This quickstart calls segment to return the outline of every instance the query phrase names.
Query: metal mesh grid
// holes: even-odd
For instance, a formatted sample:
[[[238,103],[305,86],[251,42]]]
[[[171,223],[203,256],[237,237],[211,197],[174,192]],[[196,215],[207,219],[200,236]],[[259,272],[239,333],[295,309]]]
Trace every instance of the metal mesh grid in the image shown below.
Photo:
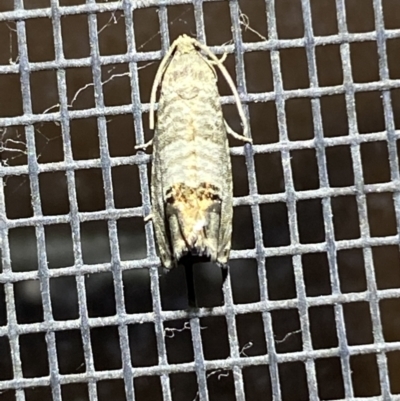
[[[14,10],[0,13],[0,21],[16,21],[19,61],[14,65],[0,65],[0,74],[19,74],[22,90],[23,116],[0,118],[0,127],[24,126],[27,146],[27,164],[17,166],[1,165],[0,172],[2,187],[7,176],[29,175],[33,217],[8,219],[4,191],[0,191],[2,271],[0,281],[4,286],[7,324],[0,327],[0,336],[9,339],[12,362],[12,379],[0,381],[0,391],[13,389],[17,400],[26,400],[26,389],[41,386],[50,387],[53,400],[62,400],[62,385],[87,382],[89,400],[98,400],[97,382],[113,379],[123,379],[127,399],[135,400],[134,378],[159,375],[163,400],[174,400],[169,376],[176,373],[196,372],[199,400],[210,400],[207,384],[209,373],[223,369],[233,372],[234,394],[237,401],[246,399],[243,368],[268,364],[272,399],[284,399],[285,384],[280,373],[281,363],[304,362],[309,400],[320,399],[316,363],[319,359],[339,357],[343,386],[343,399],[355,398],[350,359],[354,355],[372,354],[376,356],[381,395],[364,398],[391,400],[400,398],[392,392],[387,357],[388,352],[400,350],[400,341],[386,341],[383,332],[379,301],[400,298],[400,288],[378,289],[375,275],[372,247],[400,244],[400,179],[397,147],[400,131],[396,130],[391,101],[391,90],[400,88],[400,79],[390,79],[386,45],[388,39],[400,38],[400,29],[385,30],[381,0],[373,0],[375,31],[362,33],[348,33],[345,0],[336,0],[338,34],[328,36],[314,36],[309,0],[301,0],[305,38],[279,39],[274,1],[266,0],[265,7],[269,39],[246,44],[242,38],[239,1],[228,1],[232,26],[233,44],[211,47],[216,54],[234,53],[238,91],[245,106],[257,102],[275,102],[280,142],[232,148],[232,156],[245,156],[250,194],[235,198],[235,206],[250,206],[254,231],[255,249],[232,250],[231,259],[256,259],[260,294],[259,302],[240,304],[234,302],[231,281],[227,280],[223,286],[224,305],[196,310],[162,310],[158,265],[151,222],[145,225],[147,258],[123,261],[120,257],[117,223],[120,218],[145,216],[150,209],[147,172],[150,156],[110,157],[107,136],[107,117],[126,114],[133,115],[137,143],[145,141],[142,116],[150,107],[140,99],[138,62],[160,60],[169,46],[168,5],[193,4],[197,38],[206,43],[203,6],[214,1],[124,1],[101,3],[90,0],[81,5],[61,6],[58,0],[51,0],[51,7],[27,10],[22,0],[14,0]],[[111,271],[115,294],[116,316],[89,317],[86,299],[85,275]],[[101,56],[99,50],[97,14],[106,11],[123,11],[127,45],[126,55]],[[61,21],[64,15],[87,14],[92,56],[78,59],[64,59]],[[117,209],[114,202],[111,168],[116,166],[138,164],[143,207]],[[90,330],[106,326],[117,326],[123,365],[121,369],[95,370]],[[153,311],[146,313],[127,313],[124,295],[122,272],[139,268],[149,268]],[[57,171],[66,172],[70,213],[62,215],[42,215],[39,174]],[[10,229],[34,226],[37,242],[38,270],[21,272],[13,272],[8,233]],[[111,258],[110,263],[86,264],[82,255],[81,240],[81,223],[95,220],[107,221]],[[272,301],[268,293],[266,259],[286,255],[292,258],[297,298]],[[55,57],[53,61],[29,62],[25,21],[39,17],[51,18],[54,38]],[[68,267],[49,269],[44,227],[62,223],[72,225],[74,264]],[[136,49],[132,13],[134,9],[158,6],[162,51],[141,52]],[[131,87],[131,104],[120,106],[105,106],[101,66],[128,62]],[[20,336],[31,333],[45,333],[50,375],[41,377],[24,377],[20,351]],[[79,211],[76,189],[76,170],[101,168],[105,198],[105,209],[97,212]],[[397,234],[377,237],[370,234],[366,195],[387,192],[393,195]],[[96,117],[99,138],[100,158],[74,161],[69,131],[71,120]],[[56,69],[60,111],[38,114],[32,112],[30,73]],[[276,247],[265,247],[260,205],[286,202],[291,245]],[[154,322],[158,360],[154,366],[138,367],[132,365],[128,329],[129,325]],[[75,276],[79,306],[79,319],[54,320],[50,291],[50,278]],[[355,99],[358,92],[380,91],[382,98],[386,131],[359,135]],[[390,168],[390,182],[369,184],[364,183],[360,144],[385,140],[387,144]],[[68,110],[66,68],[91,67],[93,79],[95,107],[83,110]],[[345,249],[362,249],[367,285],[366,291],[342,293],[336,254]],[[334,196],[355,195],[360,225],[360,238],[348,240],[336,240],[331,201]],[[246,88],[244,54],[256,51],[270,51],[274,91],[250,94]],[[60,374],[55,333],[74,329],[81,331],[85,373]],[[194,358],[192,362],[168,363],[164,323],[178,319],[189,319]],[[302,351],[278,353],[271,312],[284,309],[296,309],[299,315]],[[372,325],[373,340],[371,344],[349,345],[342,305],[358,301],[368,302]],[[237,316],[256,312],[261,313],[267,353],[263,355],[242,357],[237,332]],[[65,161],[41,164],[36,156],[34,123],[60,122]],[[204,356],[200,319],[211,316],[225,316],[229,343],[229,358],[208,360]],[[28,280],[39,280],[44,321],[22,324],[17,321],[14,284]],[[379,81],[360,83],[353,82],[350,43],[376,41],[379,58]],[[254,155],[281,152],[285,192],[271,194],[259,194]],[[288,134],[285,104],[291,98],[311,98],[314,139],[291,141]],[[301,257],[315,253],[326,253],[329,266],[331,293],[317,297],[307,296]],[[325,241],[311,244],[300,243],[297,202],[319,198],[322,207]],[[289,90],[284,88],[281,68],[280,49],[305,48],[310,88]],[[335,347],[320,349],[314,348],[310,328],[310,307],[333,305],[338,343]],[[330,138],[324,137],[320,97],[344,94],[348,123],[348,135]],[[315,149],[318,169],[319,189],[300,191],[295,189],[290,152],[301,149]],[[315,51],[317,46],[339,44],[343,71],[343,85],[320,87]],[[325,150],[340,145],[350,147],[355,185],[337,188],[330,185]],[[233,96],[223,96],[223,104],[234,104]]]

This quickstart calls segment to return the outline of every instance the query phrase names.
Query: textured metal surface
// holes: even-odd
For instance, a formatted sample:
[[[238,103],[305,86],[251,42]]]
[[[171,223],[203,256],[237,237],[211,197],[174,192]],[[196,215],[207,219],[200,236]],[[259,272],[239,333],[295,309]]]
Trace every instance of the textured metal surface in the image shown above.
[[[127,114],[133,117],[137,143],[144,143],[143,112],[146,119],[149,105],[141,100],[138,63],[160,60],[170,46],[168,6],[189,4],[193,6],[197,38],[207,44],[203,6],[219,1],[182,0],[112,1],[101,3],[91,0],[83,4],[61,6],[59,0],[51,0],[48,7],[25,10],[23,0],[15,0],[11,10],[0,12],[0,22],[15,22],[18,51],[18,62],[0,66],[0,76],[18,76],[21,85],[22,115],[0,117],[0,129],[23,125],[26,139],[26,164],[0,166],[0,180],[2,189],[9,177],[29,176],[32,216],[8,219],[4,190],[0,191],[0,239],[2,262],[0,283],[4,288],[5,324],[0,326],[0,339],[6,339],[9,344],[13,377],[0,380],[0,396],[18,400],[29,399],[27,389],[50,387],[52,400],[68,399],[62,394],[63,386],[76,383],[87,385],[87,398],[92,401],[99,399],[99,383],[108,380],[122,380],[127,401],[138,399],[135,381],[142,377],[159,377],[163,401],[175,399],[171,376],[175,374],[195,372],[199,393],[186,395],[186,399],[212,400],[207,385],[211,372],[222,370],[232,372],[233,386],[231,399],[245,400],[249,390],[245,385],[245,368],[269,365],[270,399],[302,399],[287,396],[288,385],[282,377],[281,365],[288,363],[304,363],[306,390],[310,400],[322,399],[317,364],[320,360],[335,358],[339,361],[342,386],[340,399],[400,400],[400,390],[395,385],[399,371],[390,371],[387,354],[392,352],[400,359],[400,335],[389,341],[384,334],[380,305],[383,301],[400,299],[400,288],[379,288],[375,272],[373,248],[400,245],[400,180],[398,146],[400,131],[395,122],[390,91],[400,89],[400,79],[389,75],[387,41],[400,39],[400,28],[385,30],[382,0],[373,0],[374,30],[358,33],[348,31],[345,0],[335,0],[337,33],[324,36],[314,35],[310,1],[300,0],[305,37],[286,39],[279,38],[274,0],[265,0],[267,39],[254,42],[243,42],[238,0],[223,1],[229,5],[233,43],[210,47],[218,56],[226,52],[234,55],[237,86],[246,114],[253,103],[275,102],[279,141],[230,148],[232,156],[244,156],[247,170],[248,194],[234,198],[234,207],[250,206],[255,247],[246,249],[232,249],[231,260],[256,260],[259,286],[259,301],[244,303],[235,302],[230,278],[225,283],[223,289],[223,306],[203,307],[195,310],[163,308],[157,257],[151,223],[145,224],[146,258],[121,260],[117,224],[120,219],[140,217],[150,212],[149,183],[147,173],[150,157],[146,155],[110,156],[107,133],[107,118]],[[127,50],[125,54],[100,55],[97,15],[120,10],[124,16]],[[86,275],[111,272],[115,299],[115,314],[93,317],[88,313]],[[91,57],[64,58],[61,18],[73,15],[87,16]],[[138,165],[142,206],[117,208],[114,201],[112,168],[127,165]],[[65,172],[68,192],[69,213],[51,215],[43,213],[39,176],[51,172]],[[122,367],[115,369],[95,369],[91,330],[105,327],[117,327]],[[51,18],[55,57],[49,61],[29,62],[26,23],[33,18]],[[136,49],[132,11],[157,6],[162,50],[142,52]],[[128,64],[131,95],[130,104],[111,106],[105,104],[102,77],[102,67],[121,63]],[[86,264],[82,252],[82,223],[94,221],[107,222],[110,262]],[[15,272],[10,251],[9,231],[30,226],[36,233],[37,269]],[[103,210],[81,211],[78,205],[76,175],[79,170],[101,168],[105,204]],[[59,110],[42,113],[33,112],[30,77],[33,72],[56,70]],[[65,267],[49,268],[45,229],[56,224],[70,224],[73,247],[73,264]],[[144,268],[149,270],[152,311],[127,313],[129,299],[124,296],[123,273]],[[68,106],[66,69],[90,67],[93,81],[94,106],[71,111]],[[75,160],[73,153],[70,134],[72,121],[96,117],[100,157]],[[74,319],[54,319],[49,283],[53,278],[75,278],[79,317]],[[36,152],[34,124],[56,122],[61,128],[64,160],[39,164]],[[293,267],[295,298],[271,299],[267,282],[269,258],[289,256]],[[37,333],[45,335],[49,375],[25,376],[21,357],[21,336]],[[266,246],[261,205],[286,203],[290,244],[281,246]],[[372,236],[369,224],[367,195],[389,193],[393,200],[395,234]],[[81,335],[84,372],[64,374],[60,372],[56,334],[78,329]],[[254,93],[247,89],[244,56],[253,52],[270,52],[273,90]],[[180,363],[170,362],[166,343],[166,322],[188,319],[194,360]],[[355,98],[359,93],[380,92],[385,130],[360,134]],[[39,281],[43,321],[20,323],[17,319],[15,286],[30,280]],[[229,358],[206,359],[203,344],[201,318],[226,318]],[[143,366],[133,364],[129,326],[154,323],[157,363]],[[338,252],[360,249],[365,269],[366,289],[359,291],[343,291],[338,265]],[[297,310],[302,349],[279,353],[272,313],[283,310]],[[309,86],[302,89],[286,89],[282,75],[280,52],[286,49],[305,49]],[[386,143],[390,176],[387,182],[365,183],[361,145],[382,142]],[[351,44],[374,42],[377,48],[379,80],[354,83]],[[314,136],[310,139],[290,140],[286,103],[292,99],[310,99]],[[336,239],[332,198],[354,196],[359,223],[359,237]],[[304,243],[300,237],[298,203],[317,199],[322,205],[322,217],[325,236],[323,241]],[[310,297],[304,277],[303,257],[318,253],[326,254],[329,271],[330,293]],[[255,158],[260,155],[280,152],[284,190],[276,193],[260,193]],[[265,354],[244,356],[237,329],[238,316],[260,313],[262,324],[261,333],[266,345]],[[321,109],[321,97],[344,95],[348,135],[325,137]],[[310,309],[327,306],[333,308],[337,342],[334,347],[315,348],[310,325]],[[367,303],[371,322],[372,343],[350,342],[344,311],[345,305],[358,302]],[[296,188],[291,161],[292,151],[314,149],[317,166],[318,188],[302,190]],[[339,45],[343,83],[321,87],[315,50],[328,45]],[[351,359],[363,355],[372,355],[375,359],[380,393],[363,395],[354,387]],[[331,186],[328,173],[327,150],[345,146],[350,152],[355,184],[343,186]],[[222,104],[234,104],[234,96],[222,96]]]

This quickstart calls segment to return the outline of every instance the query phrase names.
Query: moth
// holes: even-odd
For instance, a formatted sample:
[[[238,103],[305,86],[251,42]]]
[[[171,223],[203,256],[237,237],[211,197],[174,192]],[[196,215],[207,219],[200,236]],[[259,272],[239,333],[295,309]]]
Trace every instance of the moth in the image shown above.
[[[152,88],[150,103],[150,129],[155,129],[154,138],[148,143],[138,147],[143,148],[153,144],[151,186],[152,208],[151,217],[153,221],[161,261],[164,267],[169,269],[177,265],[180,260],[187,255],[203,258],[215,262],[222,267],[227,267],[231,244],[233,206],[232,175],[227,133],[246,142],[252,142],[247,136],[248,126],[239,96],[231,77],[222,63],[207,46],[186,35],[182,35],[175,40],[160,64]],[[214,66],[218,66],[232,90],[243,126],[244,136],[235,133],[224,120],[217,87],[217,74]],[[159,98],[156,124],[154,124],[154,109],[157,91],[161,83],[161,89]]]

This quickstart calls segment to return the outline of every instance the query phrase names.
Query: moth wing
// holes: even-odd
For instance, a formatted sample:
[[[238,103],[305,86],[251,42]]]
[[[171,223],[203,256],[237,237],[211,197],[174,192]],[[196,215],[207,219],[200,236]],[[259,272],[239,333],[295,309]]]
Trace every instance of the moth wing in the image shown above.
[[[221,205],[220,224],[218,240],[218,247],[217,262],[223,265],[227,264],[231,247],[232,226],[233,210],[233,192],[232,173],[228,142],[226,138],[225,146],[224,144],[226,150],[223,153],[222,161],[220,165],[222,170],[221,173],[224,178],[221,190]],[[227,135],[225,127],[221,128],[221,135]]]
[[[170,243],[170,239],[168,236],[169,230],[166,224],[166,219],[165,204],[163,194],[162,167],[162,160],[160,160],[158,149],[157,130],[156,130],[154,138],[153,150],[152,167],[151,192],[152,204],[152,218],[161,261],[166,268],[172,268],[171,252]]]

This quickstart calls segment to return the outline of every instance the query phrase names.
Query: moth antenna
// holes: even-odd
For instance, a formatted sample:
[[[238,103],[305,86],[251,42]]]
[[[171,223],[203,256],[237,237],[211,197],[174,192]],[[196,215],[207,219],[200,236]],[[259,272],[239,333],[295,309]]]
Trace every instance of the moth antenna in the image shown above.
[[[242,122],[243,126],[243,136],[248,137],[249,135],[249,131],[246,117],[245,116],[242,104],[238,93],[235,85],[229,73],[226,68],[216,56],[215,54],[211,52],[209,48],[197,41],[195,41],[197,46],[202,50],[213,60],[220,70],[231,89],[236,102],[238,112]]]
[[[222,63],[221,64],[225,62],[228,55],[227,51],[226,53],[225,51],[224,53],[218,60],[218,62],[212,61],[209,62],[214,65],[218,64]]]
[[[154,106],[156,99],[156,95],[157,89],[160,84],[163,75],[167,67],[167,64],[170,60],[171,55],[175,50],[179,42],[180,38],[179,38],[174,41],[165,55],[162,60],[157,71],[153,84],[151,94],[150,100],[149,121],[149,125],[151,130],[155,129],[154,128]]]
[[[252,138],[238,134],[230,127],[226,121],[225,119],[224,121],[225,127],[228,134],[235,138],[244,142],[252,143],[253,142]]]

